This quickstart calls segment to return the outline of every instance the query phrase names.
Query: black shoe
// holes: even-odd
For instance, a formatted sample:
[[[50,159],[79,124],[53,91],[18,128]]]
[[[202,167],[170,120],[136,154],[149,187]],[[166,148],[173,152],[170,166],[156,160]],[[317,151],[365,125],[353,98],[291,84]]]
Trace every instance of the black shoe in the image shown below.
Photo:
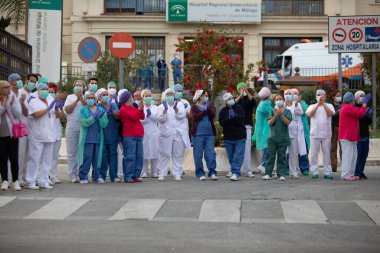
[[[360,176],[360,179],[368,179],[368,177],[367,176],[363,174],[364,175]]]

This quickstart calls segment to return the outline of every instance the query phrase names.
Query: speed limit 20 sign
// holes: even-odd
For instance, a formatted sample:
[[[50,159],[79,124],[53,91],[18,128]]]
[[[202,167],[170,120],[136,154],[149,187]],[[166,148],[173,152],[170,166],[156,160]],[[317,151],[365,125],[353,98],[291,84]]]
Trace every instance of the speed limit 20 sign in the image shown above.
[[[334,17],[329,17],[329,53],[336,53],[349,52],[353,53],[364,52],[380,52],[380,16],[336,16]]]

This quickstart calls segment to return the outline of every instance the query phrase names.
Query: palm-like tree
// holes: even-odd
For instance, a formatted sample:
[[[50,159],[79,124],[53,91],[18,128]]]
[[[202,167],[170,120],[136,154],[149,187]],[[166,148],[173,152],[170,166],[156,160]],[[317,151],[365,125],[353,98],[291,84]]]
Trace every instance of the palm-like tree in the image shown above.
[[[20,24],[25,23],[25,29],[27,29],[27,20],[28,0],[0,0],[0,13],[5,14],[7,18],[11,18],[11,19],[15,24],[15,30],[19,29]]]

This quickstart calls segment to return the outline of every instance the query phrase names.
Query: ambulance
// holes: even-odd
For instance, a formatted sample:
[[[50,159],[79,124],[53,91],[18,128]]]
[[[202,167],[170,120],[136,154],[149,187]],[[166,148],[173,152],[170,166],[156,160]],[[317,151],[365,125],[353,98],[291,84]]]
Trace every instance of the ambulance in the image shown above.
[[[328,41],[322,42],[298,43],[292,46],[282,54],[277,56],[269,66],[268,71],[268,84],[273,85],[278,81],[296,74],[295,69],[296,67],[300,68],[299,74],[302,76],[307,77],[311,79],[320,81],[322,85],[331,88],[337,85],[338,81],[338,54],[329,54],[328,49]],[[362,65],[363,61],[359,53],[342,53],[341,64],[342,62],[342,76],[343,86],[346,88],[355,88],[360,86],[364,83],[363,76],[363,70]],[[260,85],[263,80],[263,72],[258,79]]]

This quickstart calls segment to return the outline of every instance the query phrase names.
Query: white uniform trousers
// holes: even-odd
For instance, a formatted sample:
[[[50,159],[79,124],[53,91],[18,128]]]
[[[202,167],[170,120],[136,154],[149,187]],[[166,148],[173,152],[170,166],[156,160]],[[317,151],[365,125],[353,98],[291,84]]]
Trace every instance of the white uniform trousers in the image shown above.
[[[79,168],[76,155],[77,154],[79,138],[79,131],[73,131],[67,128],[66,133],[66,139],[67,157],[68,175],[71,181],[72,180],[78,178]]]
[[[246,125],[246,136],[245,149],[243,165],[244,171],[246,175],[248,172],[252,172],[251,153],[251,146],[252,148],[251,140],[252,136],[251,134],[252,130],[252,126],[248,125]]]
[[[38,180],[39,185],[44,186],[48,185],[49,181],[49,174],[51,166],[52,159],[53,145],[54,143],[39,142],[31,139],[29,139],[29,160],[27,166],[26,181],[29,186],[35,185],[37,181],[37,176],[39,177]]]
[[[310,165],[312,172],[314,175],[318,175],[318,156],[320,148],[321,146],[322,148],[323,157],[324,175],[331,175],[332,171],[330,156],[331,142],[331,137],[327,138],[311,138],[310,145]]]
[[[61,145],[61,140],[55,140],[57,141],[53,143],[52,164],[51,162],[50,178],[58,177],[58,167],[59,153]]]
[[[28,138],[26,135],[25,137],[19,138],[19,154],[18,158],[19,168],[19,181],[26,181],[26,173],[27,165],[29,157],[28,155],[29,153],[28,142]]]
[[[182,176],[183,172],[183,167],[182,169],[184,159],[185,145],[185,144],[181,135],[178,131],[173,139],[173,141],[167,146],[161,147],[159,148],[169,149],[166,151],[170,151],[169,155],[161,153],[160,156],[160,170],[159,175],[165,177],[167,174],[169,169],[170,163],[170,158],[172,158],[172,175],[175,176]]]
[[[342,168],[341,177],[343,179],[348,178],[354,176],[355,172],[356,165],[357,159],[357,143],[355,142],[350,141],[346,139],[341,139],[340,141],[342,149],[342,157],[341,170]]]
[[[117,149],[118,165],[118,169],[117,176],[120,178],[124,178],[123,175],[123,158],[122,143],[119,143]]]
[[[148,175],[149,168],[149,164],[150,162],[151,172],[151,176],[156,175],[158,175],[159,169],[159,159],[144,159],[143,164],[143,168],[141,174],[147,173]]]
[[[292,145],[288,146],[289,162],[289,175],[292,176],[297,176],[298,174],[297,170],[298,164],[298,139],[296,138],[291,138],[291,144]]]

